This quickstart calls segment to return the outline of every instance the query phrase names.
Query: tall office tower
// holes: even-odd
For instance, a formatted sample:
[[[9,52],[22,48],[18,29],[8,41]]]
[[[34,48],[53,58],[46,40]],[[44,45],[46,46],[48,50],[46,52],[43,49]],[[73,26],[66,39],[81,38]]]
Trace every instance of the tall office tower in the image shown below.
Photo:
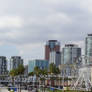
[[[0,75],[4,75],[8,74],[7,67],[7,62],[6,57],[2,56],[0,56]]]
[[[81,55],[81,47],[80,49],[77,45],[73,44],[66,44],[64,48],[62,49],[62,53],[61,60],[62,58],[61,63],[62,64],[72,64],[76,62],[77,59],[78,61],[78,59]]]
[[[59,52],[60,50],[60,42],[59,42],[56,40],[50,40],[46,43],[45,48],[45,60],[48,60],[49,62],[50,56],[50,52],[55,51],[55,52]]]
[[[11,56],[10,63],[10,70],[18,68],[19,65],[23,65],[23,58],[22,60],[20,56],[13,56],[12,58]]]
[[[53,63],[58,67],[61,63],[61,52],[59,52],[51,51],[50,53],[50,57],[49,64]]]
[[[66,44],[64,48],[62,50],[61,57],[62,61],[61,59],[61,65],[62,65],[64,69],[62,70],[61,71],[62,77],[63,75],[68,76],[74,76],[78,74],[78,71],[76,70],[72,67],[71,66],[71,65],[75,65],[77,61],[77,64],[80,56],[81,56],[81,47],[80,49],[77,45],[73,44]],[[63,66],[64,65],[66,66]]]
[[[92,64],[92,34],[88,34],[88,35],[85,40],[85,55],[87,56],[87,60],[86,63],[88,64]]]

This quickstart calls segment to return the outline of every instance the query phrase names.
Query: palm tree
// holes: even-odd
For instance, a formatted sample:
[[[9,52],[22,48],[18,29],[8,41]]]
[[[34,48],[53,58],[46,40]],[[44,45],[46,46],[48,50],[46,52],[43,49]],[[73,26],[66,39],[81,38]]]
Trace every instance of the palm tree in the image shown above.
[[[12,76],[13,86],[14,84],[14,77],[18,75],[20,76],[20,80],[21,79],[21,75],[24,73],[24,69],[25,70],[23,65],[19,65],[18,68],[14,69],[10,71],[10,76]],[[19,91],[21,92],[21,90]],[[20,81],[21,83],[21,80]]]
[[[18,75],[17,69],[14,69],[10,71],[10,75],[13,77],[17,75]]]
[[[40,69],[37,65],[35,68],[34,66],[34,73],[38,78],[40,74]]]
[[[46,75],[48,75],[48,70],[46,69],[40,69],[40,79],[42,84],[43,82],[44,88],[43,86],[44,92],[45,92],[45,85]]]
[[[53,63],[52,62],[49,66],[49,72],[50,72],[52,77],[51,78],[51,84],[54,80],[58,79],[56,78],[52,75],[56,75],[60,74],[60,71],[58,67],[55,67],[57,66]]]
[[[55,70],[55,66],[54,63],[51,63],[49,66],[49,72],[52,74],[54,74]]]
[[[56,67],[55,72],[56,76],[57,75],[61,73],[58,67]]]
[[[31,72],[27,75],[32,76],[34,75],[34,72]]]
[[[44,82],[43,83],[45,82],[45,76],[49,74],[48,73],[47,69],[41,69],[40,72],[40,80],[41,78]],[[42,79],[41,77],[42,75]]]
[[[17,69],[14,69],[10,71],[10,76],[12,77],[12,81],[13,83],[12,84],[14,85],[14,77],[19,74],[18,73]]]
[[[23,74],[25,69],[23,65],[19,65],[17,69],[18,70],[18,74],[21,75]]]
[[[24,74],[24,70],[25,70],[24,66],[20,64],[17,69],[18,74],[20,79],[19,86],[20,87],[21,85],[21,80],[22,82],[21,78],[21,74],[22,76]],[[20,92],[21,92],[21,88],[20,88]]]
[[[60,74],[60,71],[58,67],[55,67],[57,66],[53,63],[52,62],[49,66],[49,72],[52,74],[56,74],[54,75],[59,74]]]

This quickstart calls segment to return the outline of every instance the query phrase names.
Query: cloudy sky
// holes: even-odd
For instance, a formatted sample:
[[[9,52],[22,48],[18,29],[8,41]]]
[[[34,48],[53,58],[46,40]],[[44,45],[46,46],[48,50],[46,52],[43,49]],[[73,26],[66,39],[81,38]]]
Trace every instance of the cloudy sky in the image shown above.
[[[61,47],[65,45],[64,44],[71,42],[78,44],[79,44],[79,46],[83,48],[84,46],[84,40],[87,34],[92,32],[92,0],[0,0],[0,55],[3,56],[3,55],[8,57],[9,58],[12,56],[17,55],[21,55],[25,60],[25,65],[29,59],[42,58],[43,60],[44,56],[44,46],[46,41],[50,39],[56,39],[60,41],[61,43]]]

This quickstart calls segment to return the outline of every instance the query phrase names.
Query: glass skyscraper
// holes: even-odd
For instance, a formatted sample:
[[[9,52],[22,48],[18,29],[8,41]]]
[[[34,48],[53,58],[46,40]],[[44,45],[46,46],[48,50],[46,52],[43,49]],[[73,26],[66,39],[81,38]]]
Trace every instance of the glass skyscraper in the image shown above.
[[[53,63],[58,67],[61,63],[61,52],[59,52],[51,51],[50,53],[50,57],[49,64]]]
[[[81,47],[80,49],[77,45],[73,44],[66,44],[64,48],[62,49],[61,58],[61,65],[62,65],[64,69],[62,70],[61,71],[61,75],[64,76],[62,75],[69,76],[73,76],[78,72],[74,70],[72,66],[75,65],[81,55]]]
[[[35,59],[37,60],[33,60],[29,61],[28,68],[28,73],[33,72],[35,67],[37,66],[38,67],[41,69],[48,69],[48,62],[49,61],[45,60]]]
[[[46,42],[45,49],[45,60],[48,60],[49,62],[50,58],[50,52],[60,52],[60,42],[59,42],[56,40],[50,40]]]
[[[85,40],[85,54],[87,57],[86,63],[88,64],[92,64],[92,34],[88,34],[88,35]]]
[[[61,64],[72,64],[76,62],[77,59],[78,61],[78,59],[81,55],[81,47],[80,49],[77,45],[73,44],[66,44],[64,48],[62,50],[62,55],[61,53],[62,56],[61,57],[62,61],[61,59]]]

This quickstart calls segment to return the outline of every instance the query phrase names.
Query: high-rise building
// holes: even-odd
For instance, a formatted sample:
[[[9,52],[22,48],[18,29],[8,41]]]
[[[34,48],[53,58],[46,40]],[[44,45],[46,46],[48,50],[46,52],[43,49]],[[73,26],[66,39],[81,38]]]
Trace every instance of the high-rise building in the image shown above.
[[[92,64],[92,34],[88,34],[88,35],[85,40],[85,54],[87,57],[87,62],[86,60],[87,64]]]
[[[35,67],[37,66],[38,67],[41,69],[48,69],[48,61],[46,60],[41,60],[37,59],[35,60],[29,61],[28,68],[28,73],[33,72]]]
[[[59,52],[51,51],[50,53],[50,57],[49,64],[52,63],[53,63],[58,67],[61,63],[61,52]]]
[[[2,56],[0,56],[0,75],[6,75],[8,73],[7,68],[7,61],[6,57]]]
[[[58,67],[61,63],[61,52],[56,52],[56,66]]]
[[[73,64],[77,61],[75,60],[79,60],[78,59],[81,55],[81,48],[74,44],[66,44],[64,48],[62,50],[61,56],[62,54],[61,59],[61,64]]]
[[[46,43],[45,48],[45,60],[48,60],[49,62],[50,56],[50,52],[55,51],[56,52],[60,52],[60,42],[59,42],[56,40],[50,40]]]
[[[78,71],[75,69],[74,69],[73,65],[77,64],[75,65],[79,64],[78,63],[79,57],[81,57],[81,48],[74,44],[66,44],[64,48],[62,49],[61,58],[61,67],[63,67],[63,70],[62,68],[61,73],[62,77],[63,75],[68,76],[73,76],[77,75]],[[78,66],[76,66],[76,67],[77,67]]]
[[[15,69],[19,67],[19,65],[23,65],[23,58],[22,60],[20,56],[13,56],[12,58],[11,56],[10,63],[10,70]]]

